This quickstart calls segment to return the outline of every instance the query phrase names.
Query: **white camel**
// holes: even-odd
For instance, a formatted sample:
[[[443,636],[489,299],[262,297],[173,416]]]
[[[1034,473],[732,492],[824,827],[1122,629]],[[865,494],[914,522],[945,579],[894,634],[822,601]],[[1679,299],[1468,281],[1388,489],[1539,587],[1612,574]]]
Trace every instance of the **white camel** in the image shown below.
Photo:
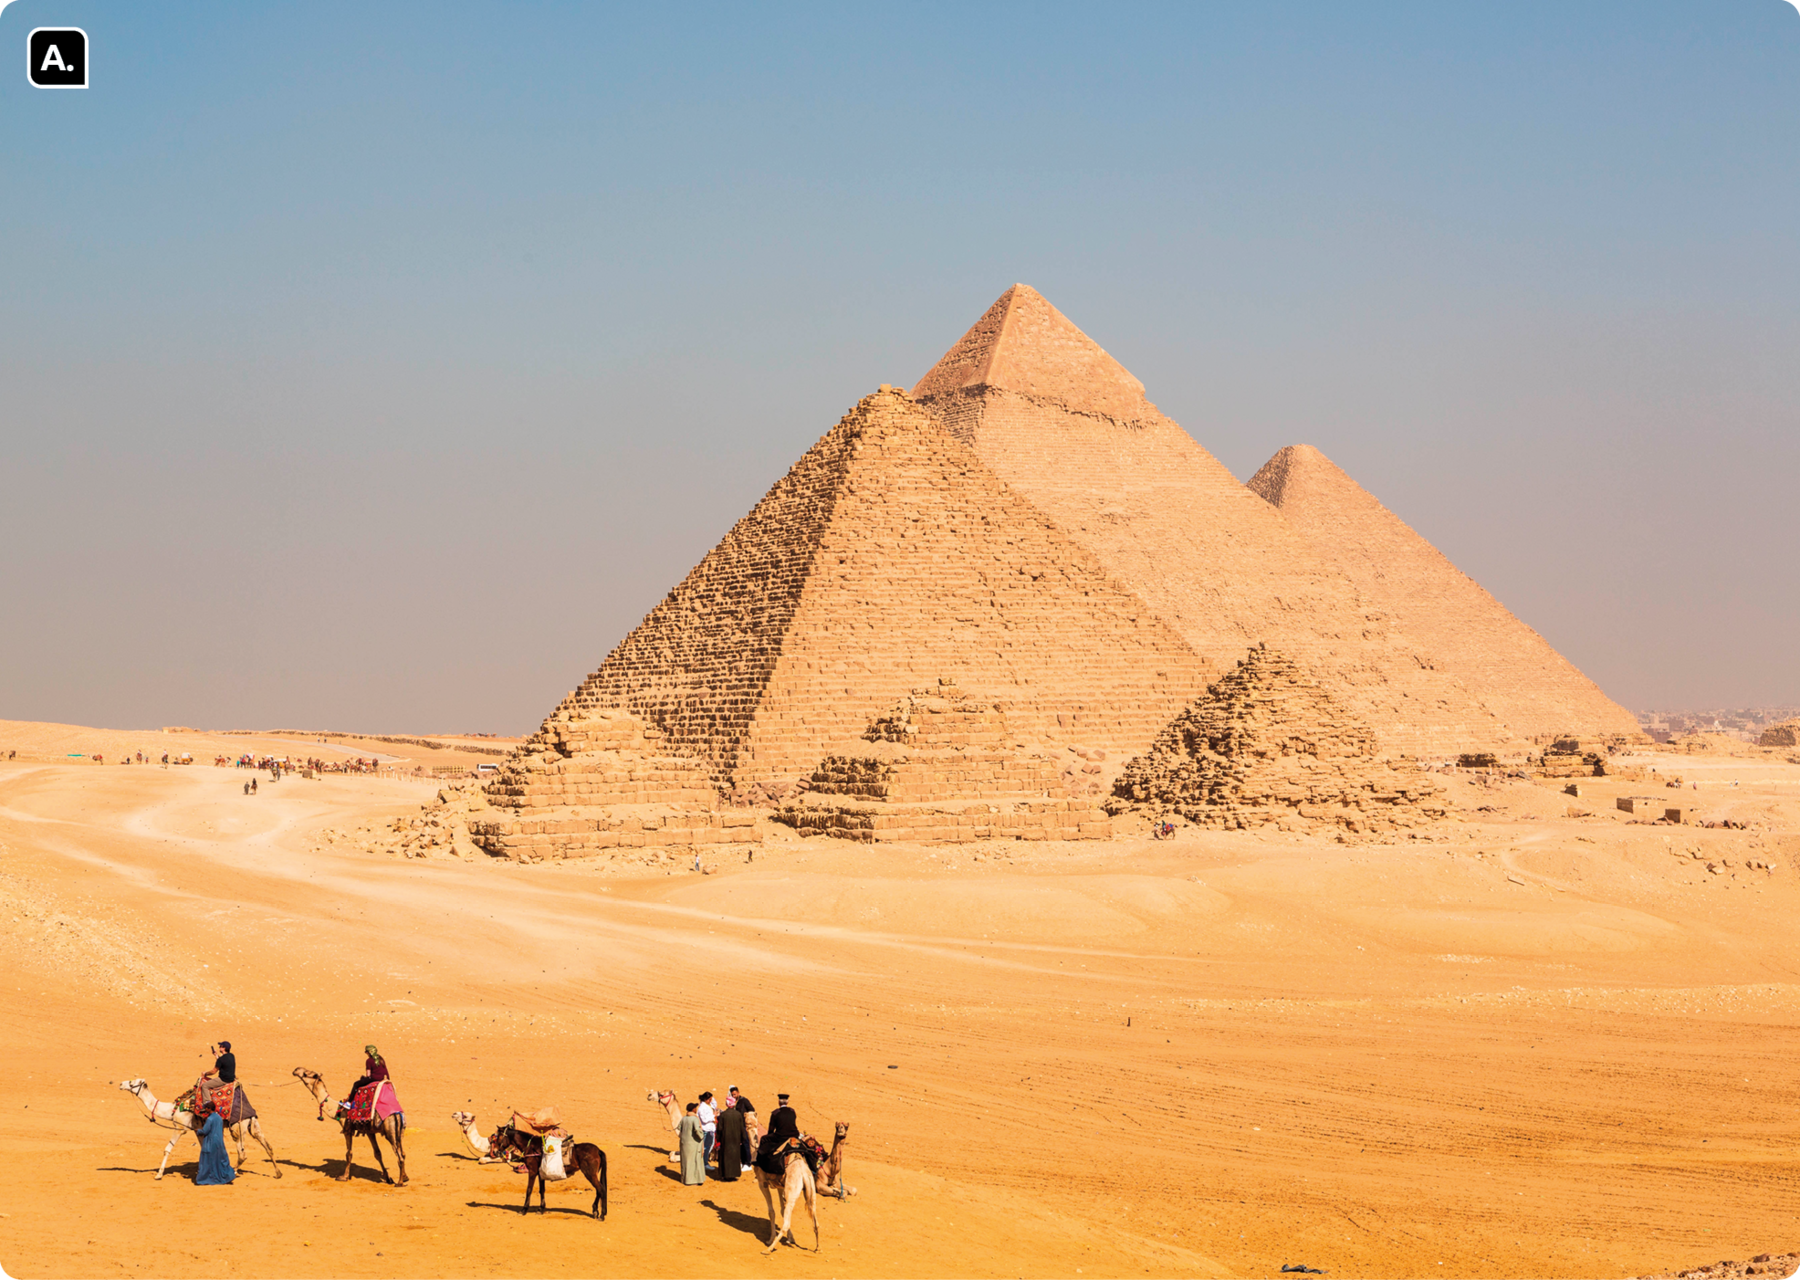
[[[782,1148],[783,1174],[778,1177],[769,1173],[759,1164],[755,1166],[755,1177],[768,1205],[771,1237],[764,1253],[772,1253],[785,1240],[798,1247],[792,1231],[792,1218],[796,1205],[803,1200],[811,1216],[815,1232],[815,1253],[821,1251],[822,1243],[817,1207],[817,1188],[812,1170],[796,1142],[791,1141]]]
[[[157,1100],[142,1078],[123,1081],[118,1088],[133,1094],[145,1107],[150,1121],[173,1127],[175,1131],[167,1144],[155,1178],[163,1178],[171,1154],[184,1135],[194,1131],[194,1117],[192,1112],[178,1107],[176,1103]],[[282,1173],[272,1149],[262,1131],[257,1116],[225,1128],[236,1143],[238,1155],[235,1167],[238,1172],[243,1172],[246,1156],[244,1138],[246,1133],[263,1147],[274,1169],[274,1177],[280,1178]]]
[[[671,1131],[678,1131],[683,1114],[677,1099],[677,1095],[672,1091],[651,1089],[647,1095],[647,1100],[659,1104],[666,1112],[669,1118]],[[672,1163],[679,1163],[680,1157],[679,1150],[671,1150],[668,1157]]]
[[[452,1113],[452,1120],[457,1126],[467,1144],[479,1158],[479,1164],[508,1163],[506,1156],[493,1153],[488,1138],[482,1135],[476,1125],[476,1116],[471,1112],[457,1111]]]

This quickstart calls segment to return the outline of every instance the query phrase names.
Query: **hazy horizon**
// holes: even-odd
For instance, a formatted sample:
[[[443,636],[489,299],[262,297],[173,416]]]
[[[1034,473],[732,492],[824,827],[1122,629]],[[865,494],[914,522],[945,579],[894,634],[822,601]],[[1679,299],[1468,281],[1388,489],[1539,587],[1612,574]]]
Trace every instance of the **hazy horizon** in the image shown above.
[[[0,718],[112,725],[527,733],[855,400],[884,382],[908,386],[1015,280],[1033,285],[1144,382],[1150,398],[1243,480],[1284,445],[1313,443],[1631,710],[1800,705],[1800,528],[1794,495],[1800,449],[1800,13],[1785,0],[1708,4],[1256,6],[871,10],[417,6],[275,9],[19,0],[0,14],[0,233],[0,419],[5,423]],[[28,87],[16,52],[33,26],[84,26],[92,42],[92,88],[48,93]]]

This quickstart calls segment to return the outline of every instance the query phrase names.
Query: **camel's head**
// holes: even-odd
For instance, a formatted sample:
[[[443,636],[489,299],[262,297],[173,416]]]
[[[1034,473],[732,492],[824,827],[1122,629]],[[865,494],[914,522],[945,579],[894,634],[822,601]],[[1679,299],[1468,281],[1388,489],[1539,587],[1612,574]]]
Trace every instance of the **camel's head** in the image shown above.
[[[847,1140],[848,1125],[847,1122],[837,1122],[835,1126],[835,1140],[840,1141]]]
[[[141,1078],[133,1078],[133,1079],[122,1081],[118,1087],[122,1090],[134,1093],[134,1094],[146,1087],[146,1082]]]
[[[302,1067],[295,1067],[291,1073],[311,1090],[317,1087],[322,1087],[322,1078],[318,1073]]]
[[[460,1128],[467,1128],[474,1124],[475,1117],[473,1113],[462,1111],[454,1111],[451,1116],[454,1123]]]

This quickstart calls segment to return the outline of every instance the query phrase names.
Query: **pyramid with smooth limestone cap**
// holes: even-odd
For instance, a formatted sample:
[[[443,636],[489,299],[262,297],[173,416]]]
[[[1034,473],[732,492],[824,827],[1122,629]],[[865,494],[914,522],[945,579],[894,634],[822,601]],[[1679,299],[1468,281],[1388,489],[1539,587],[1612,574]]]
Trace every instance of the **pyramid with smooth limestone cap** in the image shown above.
[[[1353,580],[1365,598],[1392,615],[1443,668],[1453,673],[1516,732],[1539,740],[1561,735],[1638,736],[1637,718],[1606,696],[1596,684],[1316,448],[1298,444],[1279,450],[1249,482],[1247,487],[1279,510],[1319,554]]]
[[[1145,398],[1142,384],[1039,294],[1023,284],[1011,287],[913,389],[913,394],[1015,491],[1042,510],[1171,625],[1217,671],[1250,644],[1266,641],[1299,659],[1372,727],[1383,753],[1441,754],[1525,748],[1521,735],[1384,607],[1327,558],[1283,514],[1243,485],[1189,435]]]

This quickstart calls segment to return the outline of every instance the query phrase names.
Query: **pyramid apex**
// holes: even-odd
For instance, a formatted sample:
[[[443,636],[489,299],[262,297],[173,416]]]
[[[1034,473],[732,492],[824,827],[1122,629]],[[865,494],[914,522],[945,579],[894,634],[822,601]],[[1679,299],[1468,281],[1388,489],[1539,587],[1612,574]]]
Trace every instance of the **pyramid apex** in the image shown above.
[[[1279,509],[1293,498],[1298,487],[1309,484],[1339,487],[1347,485],[1360,489],[1350,477],[1319,449],[1311,445],[1302,443],[1287,446],[1277,451],[1247,483],[1247,487]]]
[[[1152,414],[1142,383],[1032,287],[1015,282],[911,390],[913,398],[927,400],[971,387],[992,387],[1038,398],[1057,400],[1074,409],[1132,422]]]

